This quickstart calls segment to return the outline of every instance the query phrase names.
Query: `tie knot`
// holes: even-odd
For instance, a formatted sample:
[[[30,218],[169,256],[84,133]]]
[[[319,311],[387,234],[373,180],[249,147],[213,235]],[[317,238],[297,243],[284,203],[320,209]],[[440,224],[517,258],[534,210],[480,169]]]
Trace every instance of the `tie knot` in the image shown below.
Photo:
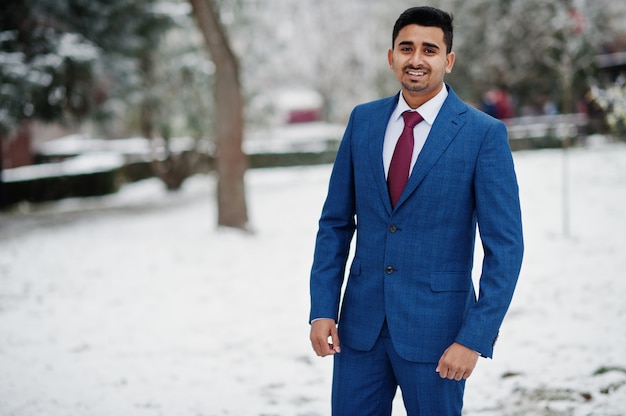
[[[404,122],[406,127],[412,128],[414,127],[423,120],[423,118],[418,112],[412,111],[406,111],[402,113],[402,117],[404,118]]]

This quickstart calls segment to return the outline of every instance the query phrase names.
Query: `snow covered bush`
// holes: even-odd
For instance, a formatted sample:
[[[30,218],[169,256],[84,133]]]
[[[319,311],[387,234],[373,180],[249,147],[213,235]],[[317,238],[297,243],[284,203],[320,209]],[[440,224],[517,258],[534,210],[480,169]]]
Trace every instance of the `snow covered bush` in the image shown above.
[[[94,153],[74,157],[58,163],[47,163],[10,169],[3,171],[6,201],[7,205],[14,204],[25,201],[32,202],[41,202],[73,197],[99,196],[116,192],[119,187],[120,181],[119,177],[124,161],[122,156],[114,153]]]
[[[626,84],[623,82],[616,82],[615,84],[605,89],[595,86],[591,87],[590,94],[591,100],[596,103],[605,114],[605,120],[612,133],[622,137],[626,136]]]

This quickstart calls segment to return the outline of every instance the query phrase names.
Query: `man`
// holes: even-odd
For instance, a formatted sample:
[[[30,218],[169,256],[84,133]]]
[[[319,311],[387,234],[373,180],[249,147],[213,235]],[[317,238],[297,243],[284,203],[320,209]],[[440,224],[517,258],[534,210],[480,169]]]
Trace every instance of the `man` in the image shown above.
[[[320,220],[311,275],[311,343],[318,356],[334,355],[332,406],[334,415],[390,415],[393,397],[399,385],[408,415],[434,416],[461,415],[465,379],[471,375],[479,356],[491,357],[500,326],[512,297],[521,266],[523,247],[518,188],[505,125],[462,102],[444,81],[444,74],[452,71],[455,58],[452,48],[452,16],[440,10],[428,7],[406,9],[394,25],[392,49],[388,52],[389,65],[402,87],[398,95],[355,107],[337,154]],[[475,235],[478,224],[484,252],[479,294],[477,298],[472,281]],[[355,251],[343,296],[344,273],[354,232],[356,236]],[[404,111],[418,111],[415,127],[404,123]]]

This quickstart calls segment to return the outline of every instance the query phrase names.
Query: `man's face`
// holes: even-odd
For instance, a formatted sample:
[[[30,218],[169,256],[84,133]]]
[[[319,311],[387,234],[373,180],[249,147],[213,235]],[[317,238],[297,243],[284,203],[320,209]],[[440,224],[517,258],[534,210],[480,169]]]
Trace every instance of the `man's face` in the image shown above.
[[[437,27],[428,27],[412,24],[401,29],[394,43],[394,48],[388,51],[388,59],[390,67],[394,72],[401,85],[404,98],[412,108],[416,108],[435,96],[443,86],[444,73],[451,73],[454,62],[454,52],[447,53],[442,29]]]

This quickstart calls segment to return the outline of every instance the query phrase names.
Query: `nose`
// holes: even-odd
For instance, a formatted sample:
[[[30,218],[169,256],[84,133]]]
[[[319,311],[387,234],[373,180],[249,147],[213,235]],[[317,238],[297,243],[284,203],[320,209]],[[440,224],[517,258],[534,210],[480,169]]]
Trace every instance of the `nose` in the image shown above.
[[[422,55],[420,51],[418,50],[416,50],[411,56],[409,61],[411,65],[417,66],[420,64],[422,59]]]

